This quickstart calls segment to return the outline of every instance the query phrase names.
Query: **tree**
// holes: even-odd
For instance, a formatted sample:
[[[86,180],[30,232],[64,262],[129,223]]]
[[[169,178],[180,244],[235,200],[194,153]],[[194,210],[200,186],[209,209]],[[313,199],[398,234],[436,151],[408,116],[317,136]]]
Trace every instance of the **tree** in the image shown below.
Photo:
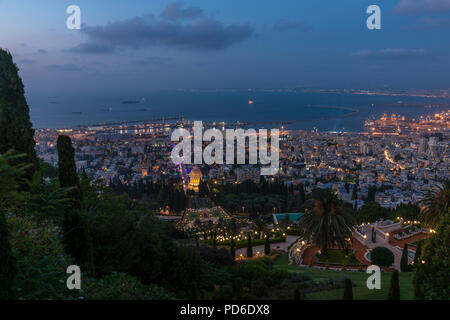
[[[437,229],[436,233],[424,242],[422,253],[414,271],[413,281],[415,292],[415,296],[419,299],[447,300],[450,299],[450,286],[449,288],[450,279],[450,214],[446,214],[442,219],[440,224]]]
[[[344,205],[335,192],[330,189],[317,189],[312,192],[309,198],[305,203],[305,213],[301,218],[299,222],[300,227],[304,233],[305,238],[312,239],[313,243],[320,247],[323,255],[326,256],[328,252],[328,248],[337,245],[342,249],[346,243],[346,238],[351,237],[352,228],[355,223],[351,208]]]
[[[419,240],[416,251],[414,257],[414,265],[415,267],[419,265],[419,263],[421,260],[420,258],[422,250],[422,240]]]
[[[57,140],[59,179],[61,187],[72,187],[69,196],[72,200],[72,208],[64,214],[63,228],[64,232],[64,243],[69,254],[73,256],[77,263],[79,263],[85,271],[89,273],[94,272],[92,240],[87,229],[87,224],[84,217],[80,211],[82,208],[82,194],[74,160],[74,150],[70,138],[64,135],[60,135]]]
[[[400,296],[399,277],[399,272],[396,270],[394,270],[391,277],[389,292],[388,296],[388,300],[400,300]]]
[[[443,185],[431,191],[422,199],[421,203],[425,208],[421,214],[421,218],[424,223],[430,227],[434,228],[438,225],[442,217],[450,212],[450,180],[446,180]]]
[[[70,196],[73,200],[73,207],[76,209],[81,209],[82,202],[82,198],[81,191],[74,158],[74,151],[70,137],[63,135],[59,135],[57,141],[58,160],[59,176],[60,187],[72,187],[73,189],[70,194]]]
[[[230,243],[230,255],[232,256],[233,260],[235,260],[236,254],[235,242],[233,238],[231,238]]]
[[[294,290],[294,300],[305,300],[305,295],[303,291],[298,287],[300,286],[296,286]]]
[[[252,241],[251,235],[248,235],[248,239],[247,252],[247,258],[251,258],[253,256],[253,252]]]
[[[405,272],[410,271],[409,268],[408,257],[409,259],[408,250],[408,244],[406,243],[405,242],[404,247],[402,253],[400,264],[400,266],[401,272]]]
[[[9,234],[5,215],[5,211],[0,206],[0,300],[11,299],[14,297],[12,288],[13,284],[17,271],[16,261],[13,255],[10,242],[9,241]]]
[[[372,222],[380,219],[381,218],[385,219],[389,217],[389,211],[375,202],[366,202],[359,210],[356,215],[358,223],[366,222]]]
[[[265,243],[264,250],[264,254],[266,255],[270,255],[271,250],[270,245],[270,239],[268,234],[266,234]]]
[[[394,255],[390,249],[383,247],[375,247],[370,253],[370,257],[372,264],[377,265],[381,268],[383,267],[387,267],[391,266],[394,262]]]
[[[345,278],[344,283],[344,295],[343,299],[346,300],[353,300],[352,286],[352,282],[350,278]]]
[[[10,53],[0,48],[0,154],[5,153],[12,149],[19,153],[23,153],[27,155],[25,162],[33,164],[34,169],[38,169],[38,162],[35,150],[34,131],[31,124],[29,114],[29,108],[24,93],[24,86],[18,72],[18,68],[14,63]],[[33,170],[30,170],[29,176],[31,177]]]

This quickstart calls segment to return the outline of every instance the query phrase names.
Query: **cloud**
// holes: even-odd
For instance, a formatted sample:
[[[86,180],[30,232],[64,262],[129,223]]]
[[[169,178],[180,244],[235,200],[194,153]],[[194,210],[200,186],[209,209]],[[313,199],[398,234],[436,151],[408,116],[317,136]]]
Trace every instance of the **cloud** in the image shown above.
[[[114,52],[115,50],[114,46],[108,44],[92,42],[85,42],[87,43],[82,43],[74,47],[64,51],[66,51],[66,52],[82,54],[106,54]]]
[[[171,64],[172,60],[172,59],[168,57],[152,56],[150,57],[143,58],[141,59],[137,59],[133,61],[134,64],[141,65],[152,65],[167,66]]]
[[[69,64],[57,65],[54,64],[52,65],[47,66],[48,69],[54,71],[59,71],[68,72],[79,71],[80,69],[77,65],[71,64]]]
[[[393,8],[393,13],[404,14],[412,14],[410,15],[429,13],[442,13],[450,11],[450,0],[399,0],[398,4]]]
[[[31,59],[21,59],[23,60],[19,60],[18,63],[20,64],[31,65],[36,63],[36,61]]]
[[[226,25],[217,20],[205,18],[201,18],[185,23],[179,21],[175,21],[162,19],[157,19],[152,16],[135,17],[110,23],[104,26],[86,26],[80,30],[87,37],[89,41],[68,50],[69,52],[78,53],[110,53],[118,48],[124,48],[139,49],[151,46],[162,45],[185,49],[196,50],[221,50],[240,42],[244,41],[252,37],[254,33],[253,28],[247,23]]]
[[[279,32],[283,32],[295,29],[298,30],[305,32],[310,30],[311,28],[306,22],[302,21],[278,21],[278,22],[274,24],[273,29],[274,31]]]
[[[422,57],[426,54],[424,49],[415,49],[393,48],[386,48],[379,50],[361,50],[357,52],[350,54],[355,57],[374,59],[396,59],[413,58]]]
[[[441,18],[433,17],[435,18],[427,17],[423,17],[417,20],[416,27],[419,29],[429,29],[427,30],[434,29],[438,29],[449,28],[450,26],[450,18]]]
[[[37,50],[37,53],[40,54],[47,54],[48,52],[48,51],[44,49],[41,49]]]
[[[186,7],[184,3],[180,1],[178,1],[167,5],[163,12],[161,13],[161,17],[165,19],[171,20],[186,19],[192,19],[197,18],[203,16],[203,12],[201,8],[192,6]]]

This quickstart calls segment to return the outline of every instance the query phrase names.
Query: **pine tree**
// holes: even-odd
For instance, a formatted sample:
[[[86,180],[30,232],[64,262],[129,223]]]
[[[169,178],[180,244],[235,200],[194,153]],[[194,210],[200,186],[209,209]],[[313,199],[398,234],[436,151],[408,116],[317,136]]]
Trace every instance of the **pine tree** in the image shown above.
[[[0,155],[12,149],[19,153],[27,154],[26,163],[32,163],[34,169],[38,169],[38,161],[35,150],[34,131],[31,124],[29,114],[29,108],[24,93],[24,86],[18,72],[18,68],[14,63],[10,53],[0,48]],[[30,170],[30,178],[34,170]],[[25,161],[21,158],[21,162]]]
[[[396,270],[394,270],[392,274],[389,291],[388,300],[400,300],[400,296],[399,277],[399,272]]]
[[[253,257],[253,250],[252,243],[252,239],[250,235],[248,235],[248,239],[247,252],[247,258],[249,258]]]
[[[352,286],[352,282],[350,278],[345,278],[344,287],[344,300],[353,300]]]
[[[408,268],[408,244],[406,243],[405,242],[401,258],[400,265],[401,272],[405,272],[409,271]]]
[[[11,246],[9,240],[9,236],[5,214],[5,211],[0,207],[0,300],[10,299],[14,298],[13,293],[12,286],[17,272],[17,268],[15,260],[12,253]]]
[[[265,241],[264,252],[265,255],[270,255],[271,250],[270,245],[270,240],[269,235],[266,235]]]

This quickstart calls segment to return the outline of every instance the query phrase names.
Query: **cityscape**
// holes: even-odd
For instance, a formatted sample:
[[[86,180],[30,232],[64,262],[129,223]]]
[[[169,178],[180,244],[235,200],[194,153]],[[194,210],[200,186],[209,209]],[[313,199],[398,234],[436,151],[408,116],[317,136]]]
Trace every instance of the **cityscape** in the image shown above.
[[[247,315],[278,316],[280,310],[297,312],[299,307],[318,308],[308,301],[351,300],[381,300],[450,300],[450,98],[448,43],[438,50],[434,39],[448,35],[448,24],[439,24],[450,11],[449,1],[395,0],[388,6],[371,5],[374,22],[380,9],[388,24],[379,28],[363,20],[359,29],[352,26],[371,11],[354,2],[345,8],[330,3],[330,9],[350,18],[343,24],[339,15],[324,23],[318,6],[290,1],[276,9],[272,0],[261,1],[260,11],[247,21],[235,11],[236,4],[213,1],[160,1],[137,8],[135,2],[118,2],[107,9],[109,21],[99,14],[105,7],[89,2],[59,5],[44,0],[43,8],[30,4],[40,18],[49,17],[35,32],[0,14],[0,27],[8,25],[12,33],[0,36],[0,302],[40,300],[126,301],[147,300],[143,307],[169,308],[170,317]],[[18,16],[18,4],[0,3],[13,16]],[[61,8],[68,25],[54,29]],[[349,38],[345,40],[339,30],[328,27],[341,23]],[[388,44],[402,37],[401,49]],[[365,36],[375,43],[372,49],[366,49]],[[303,38],[312,45],[304,47],[296,41]],[[395,21],[396,16],[406,20],[407,26]],[[298,16],[292,13],[293,8],[304,10]],[[244,3],[244,12],[255,4]],[[384,32],[384,28],[393,28],[392,35]],[[315,41],[324,36],[328,44]],[[153,301],[169,301],[159,306]]]

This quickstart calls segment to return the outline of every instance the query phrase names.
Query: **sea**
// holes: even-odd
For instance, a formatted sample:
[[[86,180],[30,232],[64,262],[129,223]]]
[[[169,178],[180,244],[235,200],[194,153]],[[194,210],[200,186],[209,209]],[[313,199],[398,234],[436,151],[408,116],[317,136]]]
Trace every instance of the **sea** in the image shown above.
[[[96,95],[56,96],[49,97],[27,96],[32,124],[36,128],[71,128],[80,125],[103,124],[122,121],[145,120],[183,116],[188,120],[200,120],[206,122],[248,122],[256,127],[276,128],[283,124],[290,129],[329,131],[363,131],[364,121],[370,118],[378,118],[384,114],[395,114],[415,118],[450,109],[450,99],[403,96],[367,95],[344,93],[281,91],[165,91],[128,95],[114,93],[104,96]]]

